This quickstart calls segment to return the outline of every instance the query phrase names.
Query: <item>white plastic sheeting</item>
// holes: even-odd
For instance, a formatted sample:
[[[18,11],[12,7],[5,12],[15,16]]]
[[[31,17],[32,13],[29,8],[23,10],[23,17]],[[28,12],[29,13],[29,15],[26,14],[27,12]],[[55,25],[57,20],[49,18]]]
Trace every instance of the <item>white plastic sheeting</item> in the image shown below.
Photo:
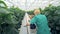
[[[29,22],[30,19],[28,14],[26,12],[23,20],[22,19],[22,24],[20,29],[20,33],[18,34],[30,34],[30,26],[26,26],[26,23],[30,23]]]

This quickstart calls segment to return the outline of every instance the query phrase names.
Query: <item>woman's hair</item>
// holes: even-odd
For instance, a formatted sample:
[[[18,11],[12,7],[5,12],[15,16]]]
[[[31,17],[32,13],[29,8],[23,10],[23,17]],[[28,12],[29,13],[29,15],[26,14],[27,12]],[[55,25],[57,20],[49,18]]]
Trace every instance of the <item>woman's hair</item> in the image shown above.
[[[39,9],[35,9],[34,12],[34,14],[40,14],[40,10]]]

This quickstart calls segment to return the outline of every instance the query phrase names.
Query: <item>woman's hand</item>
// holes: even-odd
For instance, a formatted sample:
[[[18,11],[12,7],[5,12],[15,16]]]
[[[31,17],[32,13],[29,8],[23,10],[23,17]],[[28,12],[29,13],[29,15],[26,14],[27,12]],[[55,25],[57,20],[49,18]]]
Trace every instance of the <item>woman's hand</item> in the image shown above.
[[[26,26],[30,26],[30,23],[27,23]]]

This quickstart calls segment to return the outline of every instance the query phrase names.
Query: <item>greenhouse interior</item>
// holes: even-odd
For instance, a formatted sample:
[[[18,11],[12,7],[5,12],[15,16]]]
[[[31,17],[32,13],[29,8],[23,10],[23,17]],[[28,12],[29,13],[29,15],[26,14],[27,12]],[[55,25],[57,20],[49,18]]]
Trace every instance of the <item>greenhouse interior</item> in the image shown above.
[[[60,34],[60,0],[0,0],[0,34]]]

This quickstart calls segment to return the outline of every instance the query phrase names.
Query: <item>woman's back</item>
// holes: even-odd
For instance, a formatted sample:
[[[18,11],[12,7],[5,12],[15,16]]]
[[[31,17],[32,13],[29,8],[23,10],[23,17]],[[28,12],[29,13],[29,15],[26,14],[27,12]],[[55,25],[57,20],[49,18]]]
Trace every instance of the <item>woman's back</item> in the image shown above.
[[[35,16],[36,18],[36,22],[38,34],[40,33],[43,34],[50,34],[49,27],[48,26],[48,22],[46,16],[44,15],[38,14],[40,15]]]

